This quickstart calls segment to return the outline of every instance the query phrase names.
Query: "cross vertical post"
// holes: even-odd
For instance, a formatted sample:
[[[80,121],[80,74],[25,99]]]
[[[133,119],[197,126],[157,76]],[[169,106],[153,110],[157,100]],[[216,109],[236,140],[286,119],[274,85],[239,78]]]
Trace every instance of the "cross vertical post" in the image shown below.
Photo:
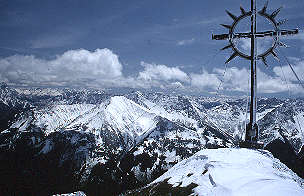
[[[256,0],[251,0],[251,53],[250,57],[251,63],[251,92],[250,113],[250,119],[249,123],[246,127],[246,130],[245,141],[252,142],[256,142],[258,138],[258,127],[256,121],[257,101],[257,80],[256,73],[257,53],[257,43],[256,38],[257,28],[256,13],[257,15],[256,6]]]

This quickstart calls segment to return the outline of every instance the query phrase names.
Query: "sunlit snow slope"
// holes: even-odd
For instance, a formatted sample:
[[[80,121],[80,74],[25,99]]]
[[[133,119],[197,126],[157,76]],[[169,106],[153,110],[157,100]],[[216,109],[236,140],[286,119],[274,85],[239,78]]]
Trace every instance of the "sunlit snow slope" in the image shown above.
[[[23,130],[26,130],[27,125],[33,124],[44,129],[46,134],[63,129],[84,131],[84,127],[87,132],[92,132],[96,134],[95,131],[100,129],[104,126],[111,127],[112,131],[126,134],[135,139],[156,126],[155,125],[154,118],[156,114],[126,98],[122,96],[114,96],[108,101],[106,101],[98,105],[88,104],[77,104],[69,105],[63,104],[45,108],[39,110],[35,110],[31,122],[26,118],[21,119],[11,126],[13,128],[19,128],[24,126]]]
[[[200,151],[191,157],[179,163],[148,186],[152,189],[157,190],[157,188],[162,182],[166,182],[174,187],[187,187],[190,185],[194,187],[193,192],[198,195],[223,196],[266,195],[287,196],[285,195],[304,196],[304,191],[303,187],[304,183],[300,178],[284,165],[272,156],[269,152],[244,149],[208,149]]]
[[[64,194],[57,194],[52,196],[86,196],[85,193],[84,193],[80,191],[77,192]]]

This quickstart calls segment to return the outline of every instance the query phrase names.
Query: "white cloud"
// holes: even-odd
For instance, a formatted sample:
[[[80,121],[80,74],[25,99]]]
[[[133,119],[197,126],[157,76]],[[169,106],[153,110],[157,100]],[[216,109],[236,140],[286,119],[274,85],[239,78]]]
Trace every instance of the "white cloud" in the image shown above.
[[[141,62],[141,64],[144,68],[144,71],[140,72],[138,78],[141,79],[148,81],[158,80],[159,81],[176,81],[187,82],[190,80],[189,79],[188,75],[177,67],[169,67],[165,65],[147,64],[149,63]]]
[[[285,88],[287,88],[289,87],[292,92],[301,93],[303,93],[303,88],[297,83],[299,83],[296,77],[289,66],[290,65],[285,65],[281,67],[279,66],[277,66],[273,68],[273,71],[276,77],[278,77],[283,81]],[[293,58],[294,63],[292,63],[293,68],[298,76],[303,83],[304,81],[304,60]]]
[[[122,66],[119,61],[118,56],[108,49],[98,49],[92,52],[82,49],[78,50],[70,50],[52,60],[46,60],[37,58],[34,56],[27,56],[17,55],[4,58],[0,60],[0,75],[1,79],[9,83],[17,85],[53,85],[57,86],[72,85],[84,85],[89,84],[95,81],[106,81],[112,79],[117,78],[122,76]]]
[[[257,42],[257,48],[258,54],[262,54],[263,53],[267,50],[272,47],[272,44],[274,40],[271,38],[265,37],[267,38],[259,38]],[[236,41],[236,46],[238,47],[240,51],[247,55],[250,55],[251,49],[251,39],[240,39],[237,43]]]
[[[177,42],[177,44],[178,46],[189,45],[193,43],[194,43],[195,39],[193,37],[192,39],[186,40],[182,40]]]
[[[108,87],[151,88],[173,89],[177,89],[185,91],[214,92],[221,85],[221,91],[238,92],[248,92],[248,80],[250,76],[248,69],[232,67],[227,70],[216,68],[209,72],[205,70],[201,73],[187,73],[175,66],[152,64],[141,62],[144,70],[132,74],[133,76],[125,76],[123,73],[123,66],[120,62],[118,56],[108,49],[97,49],[93,52],[82,49],[77,50],[71,50],[64,53],[51,60],[47,60],[31,56],[16,55],[0,59],[0,80],[12,85],[27,86],[71,86],[103,88]],[[257,74],[258,80],[258,89],[259,93],[274,93],[287,92],[289,87],[293,92],[302,93],[303,91],[296,83],[296,79],[288,66],[283,66],[283,70],[289,84],[287,86],[280,67],[273,67],[273,74],[267,74],[259,69]],[[296,58],[294,67],[300,78],[304,79],[304,62]]]
[[[231,68],[225,70],[223,69],[214,69],[214,72],[219,74],[218,75],[223,79],[221,79],[223,82],[222,87],[226,90],[231,91],[246,92],[248,89],[248,80],[249,72],[248,70],[244,68],[240,69],[235,67],[231,67]]]
[[[250,74],[250,70],[243,68],[240,69],[235,67],[233,67],[228,69],[227,68],[225,76],[223,79],[223,88],[227,91],[247,92],[250,91],[250,80],[251,76]],[[288,88],[285,84],[282,78],[276,75],[272,76],[262,71],[258,68],[257,71],[257,83],[258,93],[276,93],[287,92]],[[219,73],[223,74],[224,70],[222,69],[216,69],[215,71]],[[292,85],[289,86],[292,87]]]
[[[204,91],[216,90],[221,87],[220,91],[237,92],[241,92],[245,93],[250,91],[250,70],[243,68],[239,68],[233,67],[226,69],[220,69],[216,68],[210,73],[204,70],[203,74],[191,74],[191,78],[192,80],[191,85]],[[288,88],[295,93],[301,93],[301,91],[297,85],[291,83],[290,81],[287,86],[285,81],[280,76],[276,75],[272,76],[265,73],[258,69],[257,71],[258,93],[277,93],[288,92]]]
[[[244,54],[250,55],[251,47],[251,40],[249,39],[240,39],[239,43],[240,45],[241,52],[246,53]]]
[[[297,81],[296,77],[295,76],[291,70],[289,66],[290,65],[286,65],[282,66],[282,68],[279,66],[277,66],[273,68],[273,72],[278,76],[282,78],[285,76],[286,80],[291,81]],[[297,59],[293,66],[294,69],[297,74],[300,78],[304,79],[304,61],[298,60]]]
[[[191,85],[194,87],[204,90],[216,90],[218,87],[220,83],[220,80],[217,75],[212,73],[207,73],[209,72],[205,71],[201,74],[191,74]]]
[[[268,75],[260,70],[259,68],[257,73],[258,87],[258,91],[264,93],[276,93],[287,92],[288,90],[288,88],[281,77],[276,76],[272,76]]]

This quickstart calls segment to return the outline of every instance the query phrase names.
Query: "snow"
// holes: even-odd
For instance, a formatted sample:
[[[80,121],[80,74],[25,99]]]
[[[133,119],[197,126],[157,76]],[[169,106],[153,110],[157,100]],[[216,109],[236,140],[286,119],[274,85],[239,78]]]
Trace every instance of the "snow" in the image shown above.
[[[142,154],[144,152],[144,148],[145,147],[141,146],[137,148],[139,149],[133,153],[135,157],[136,156]]]
[[[86,196],[84,192],[78,191],[78,192],[63,194],[58,194],[52,196]]]
[[[275,110],[277,108],[270,108],[272,109],[267,109],[262,112],[258,112],[257,115],[257,121],[261,120],[262,119],[269,113]],[[250,116],[249,112],[248,115],[249,116]]]
[[[32,120],[32,118],[23,118],[15,122],[11,125],[11,128],[17,128],[20,129],[18,130],[22,132],[26,131],[27,128],[30,124]]]
[[[38,127],[42,128],[46,135],[56,131],[64,130],[83,131],[92,133],[96,135],[96,138],[100,138],[99,136],[103,129],[103,128],[107,128],[116,135],[123,138],[126,143],[130,147],[139,142],[153,131],[158,122],[159,116],[181,125],[198,129],[197,120],[192,118],[180,111],[168,110],[164,109],[164,104],[155,103],[141,96],[139,97],[141,105],[123,96],[114,96],[99,104],[74,104],[70,105],[66,104],[53,105],[42,109],[35,108],[33,119],[26,118],[19,121],[14,124],[14,127],[26,130],[31,123]],[[182,138],[195,139],[200,133],[188,130],[177,135]],[[194,108],[202,115],[198,109],[193,105]]]
[[[16,92],[20,94],[26,95],[39,96],[58,96],[62,95],[63,91],[58,90],[60,89],[44,88],[39,88],[33,89],[35,88],[30,89],[22,88],[15,88]]]
[[[195,125],[197,124],[196,120],[189,118],[182,114],[175,111],[171,111],[169,112],[163,107],[162,106],[152,102],[141,95],[139,95],[139,97],[141,101],[144,105],[146,105],[150,112],[156,114],[154,115],[160,116],[174,122],[186,122],[191,123]]]
[[[157,123],[154,118],[158,115],[152,112],[147,108],[143,107],[128,99],[122,96],[115,96],[99,105],[89,104],[75,104],[71,105],[63,104],[53,106],[34,110],[33,120],[31,117],[21,119],[13,124],[10,128],[19,128],[20,131],[25,131],[30,124],[32,123],[39,127],[41,127],[47,135],[55,131],[59,131],[63,129],[68,130],[76,130],[74,131],[82,130],[91,132],[97,136],[100,134],[97,130],[101,130],[103,126],[110,126],[115,132],[127,135],[137,142],[148,132],[155,128]]]
[[[155,123],[153,120],[156,115],[150,112],[149,110],[122,96],[116,96],[111,98],[111,103],[106,109],[106,115],[107,121],[114,125],[114,127],[123,132],[126,131],[130,131],[129,134],[134,137],[139,136],[143,134],[149,130],[155,127]]]
[[[193,183],[199,185],[192,190],[198,195],[236,196],[253,195],[268,195],[285,196],[287,195],[300,196],[304,195],[304,189],[300,186],[304,185],[303,179],[301,179],[289,169],[272,156],[268,151],[261,151],[245,149],[208,149],[200,151],[190,158],[180,162],[163,175],[154,181],[152,184],[164,181],[169,178],[168,183],[177,186],[185,187]]]
[[[52,142],[50,140],[46,140],[44,147],[41,149],[40,153],[46,154],[52,150],[53,146],[52,147]]]
[[[75,104],[73,105],[57,105],[53,107],[49,110],[49,108],[46,108],[44,112],[44,110],[35,111],[35,117],[36,119],[35,124],[39,126],[40,127],[45,127],[46,129],[46,134],[48,134],[59,129],[67,127],[70,124],[78,118],[78,117],[83,115],[96,107],[95,105],[89,104]]]
[[[303,143],[304,141],[304,112],[302,112],[295,116],[294,121],[295,119],[295,125],[297,129],[298,131],[299,129],[299,132],[300,136],[299,136],[302,140]]]
[[[180,160],[180,157],[176,155],[176,151],[174,149],[173,151],[169,152],[171,151],[166,151],[165,153],[166,159],[164,160],[168,163],[173,162]]]

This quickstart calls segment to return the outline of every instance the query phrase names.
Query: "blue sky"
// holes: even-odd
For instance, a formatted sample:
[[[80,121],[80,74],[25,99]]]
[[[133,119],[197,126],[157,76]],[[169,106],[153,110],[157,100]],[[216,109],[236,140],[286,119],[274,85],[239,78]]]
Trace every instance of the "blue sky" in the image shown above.
[[[160,88],[164,90],[173,89],[186,92],[215,92],[220,84],[223,91],[235,93],[247,93],[247,76],[249,62],[238,58],[227,65],[226,72],[224,62],[232,54],[230,50],[218,52],[219,49],[227,45],[226,41],[211,41],[211,33],[225,33],[228,31],[218,24],[231,24],[232,20],[225,12],[225,8],[236,15],[240,14],[239,6],[241,5],[248,11],[250,7],[250,0],[165,0],[114,0],[110,1],[98,0],[85,1],[81,0],[0,0],[0,80],[12,85],[25,86],[73,86],[103,88],[114,87],[129,87],[149,89],[154,88]],[[261,93],[286,93],[289,87],[298,94],[302,92],[292,74],[282,59],[283,74],[278,62],[269,57],[270,68],[265,68],[264,64],[259,64],[259,87]],[[283,8],[277,19],[289,19],[281,28],[283,29],[304,28],[304,2],[300,0],[270,0],[268,13],[283,5]],[[281,49],[294,65],[300,77],[304,79],[304,50],[303,46],[304,36],[301,31],[300,36],[284,38],[285,43],[292,47],[285,49]],[[262,8],[265,1],[258,0],[258,9]]]

